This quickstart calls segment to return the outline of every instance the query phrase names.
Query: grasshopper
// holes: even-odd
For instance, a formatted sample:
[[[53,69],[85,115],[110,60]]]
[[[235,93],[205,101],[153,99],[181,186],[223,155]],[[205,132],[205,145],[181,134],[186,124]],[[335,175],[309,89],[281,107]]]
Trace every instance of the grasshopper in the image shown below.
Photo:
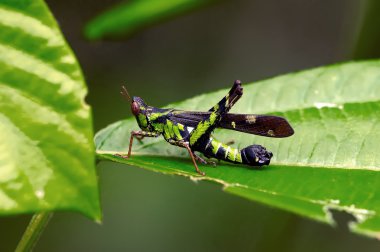
[[[128,155],[115,154],[123,158],[129,158],[131,154],[133,139],[136,138],[140,140],[145,137],[157,137],[162,135],[167,142],[173,145],[186,148],[193,162],[196,172],[202,175],[206,174],[199,169],[196,161],[206,164],[214,162],[208,162],[196,154],[196,151],[202,153],[208,158],[214,158],[234,163],[243,164],[251,166],[258,166],[269,165],[271,159],[273,154],[264,147],[260,145],[251,145],[240,150],[229,146],[220,142],[213,138],[211,134],[215,128],[221,128],[243,132],[262,136],[279,138],[286,137],[293,135],[294,131],[285,118],[267,115],[241,114],[236,114],[228,113],[231,108],[243,96],[243,89],[240,81],[236,80],[228,94],[207,112],[186,111],[174,109],[163,109],[149,106],[139,97],[134,96],[131,100],[126,88],[122,86],[121,94],[128,99],[131,105],[131,111],[135,118],[141,130],[131,132]]]

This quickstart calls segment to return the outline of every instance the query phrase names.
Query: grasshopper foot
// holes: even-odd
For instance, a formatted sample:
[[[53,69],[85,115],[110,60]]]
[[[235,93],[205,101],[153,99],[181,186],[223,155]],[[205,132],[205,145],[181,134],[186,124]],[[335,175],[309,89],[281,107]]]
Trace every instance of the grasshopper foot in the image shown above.
[[[217,166],[216,162],[208,160],[207,163],[207,164],[212,166],[215,167]]]

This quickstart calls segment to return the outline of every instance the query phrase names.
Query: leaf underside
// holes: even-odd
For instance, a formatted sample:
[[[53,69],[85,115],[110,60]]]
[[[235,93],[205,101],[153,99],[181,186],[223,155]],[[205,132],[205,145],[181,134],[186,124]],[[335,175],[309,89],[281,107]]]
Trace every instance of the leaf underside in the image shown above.
[[[375,61],[347,63],[314,69],[286,75],[255,83],[244,85],[244,95],[230,112],[248,113],[276,115],[286,117],[296,132],[292,137],[280,139],[267,138],[226,130],[217,130],[213,136],[224,141],[235,140],[235,146],[240,148],[253,144],[261,144],[273,152],[274,156],[270,166],[258,169],[221,162],[215,167],[200,165],[201,170],[207,172],[205,177],[197,175],[185,150],[167,144],[162,138],[144,139],[142,143],[135,141],[132,158],[127,160],[113,156],[114,153],[125,153],[128,148],[130,130],[139,129],[133,118],[117,122],[96,133],[95,141],[99,158],[132,165],[158,172],[188,176],[193,179],[214,181],[223,185],[225,191],[253,200],[284,209],[322,222],[333,223],[328,210],[332,209],[343,210],[355,216],[358,222],[350,226],[355,232],[379,238],[380,224],[380,204],[379,183],[380,157],[379,153],[380,131],[380,61]],[[228,89],[202,95],[168,106],[180,109],[206,111],[223,97]]]
[[[94,147],[92,139],[92,122],[90,108],[83,102],[87,91],[79,66],[71,50],[66,43],[50,11],[42,0],[9,1],[3,0],[0,4],[0,130],[1,137],[0,150],[0,214],[7,214],[65,209],[77,210],[94,219],[100,220],[100,211],[94,161]]]

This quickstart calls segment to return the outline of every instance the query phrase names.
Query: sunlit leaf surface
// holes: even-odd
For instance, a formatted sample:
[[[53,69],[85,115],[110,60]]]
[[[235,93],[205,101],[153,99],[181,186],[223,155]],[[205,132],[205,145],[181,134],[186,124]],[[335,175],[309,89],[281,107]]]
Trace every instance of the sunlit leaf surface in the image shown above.
[[[95,219],[100,219],[97,184],[94,166],[94,148],[92,139],[92,122],[90,108],[83,102],[87,91],[79,66],[73,54],[67,45],[53,17],[44,2],[40,0],[8,1],[2,0],[0,4],[0,131],[1,138],[0,147],[0,214],[8,214],[46,210],[65,209],[77,210]]]
[[[194,179],[214,181],[223,184],[226,191],[253,200],[261,202],[324,222],[333,223],[328,210],[333,209],[343,210],[355,216],[358,222],[351,226],[353,231],[372,236],[378,237],[380,229],[380,195],[379,191],[380,147],[380,61],[374,61],[336,65],[290,74],[244,86],[244,95],[230,112],[268,114],[279,115],[287,118],[296,131],[294,136],[282,139],[266,138],[225,130],[216,131],[214,136],[224,141],[235,140],[237,146],[241,148],[254,143],[266,146],[274,155],[271,165],[257,171],[246,166],[220,163],[216,168],[200,164],[201,169],[207,173],[204,178],[196,174],[189,158],[184,150],[168,144],[161,138],[144,140],[134,145],[132,158],[126,160],[113,156],[114,153],[125,153],[128,148],[130,130],[139,129],[133,118],[117,122],[100,131],[95,138],[99,158],[130,164],[154,171],[188,176]],[[219,101],[226,93],[228,89],[201,95],[185,101],[167,106],[183,109],[205,111]]]
[[[152,25],[157,22],[164,20],[205,5],[215,0],[162,0],[158,1],[142,0],[136,0],[124,2],[99,15],[88,23],[85,28],[85,35],[90,39],[98,39],[102,37],[108,37],[127,36],[145,27]]]

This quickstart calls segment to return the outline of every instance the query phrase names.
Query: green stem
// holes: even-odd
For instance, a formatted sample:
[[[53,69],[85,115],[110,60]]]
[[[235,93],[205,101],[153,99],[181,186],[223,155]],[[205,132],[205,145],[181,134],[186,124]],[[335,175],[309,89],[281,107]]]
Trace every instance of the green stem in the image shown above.
[[[16,252],[32,251],[33,247],[34,247],[43,231],[44,230],[53,214],[52,212],[41,212],[33,215],[33,216],[20,241],[15,251]]]

